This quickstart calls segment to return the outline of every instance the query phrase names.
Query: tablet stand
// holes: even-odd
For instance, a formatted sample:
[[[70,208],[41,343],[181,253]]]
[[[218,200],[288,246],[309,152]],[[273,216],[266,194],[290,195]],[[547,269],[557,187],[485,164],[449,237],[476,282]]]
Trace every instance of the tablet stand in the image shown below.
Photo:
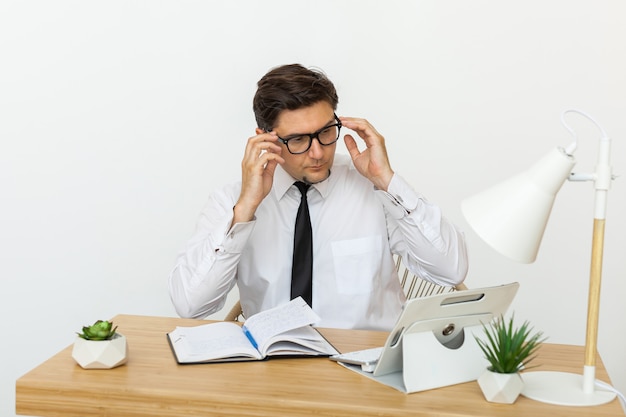
[[[388,338],[381,356],[373,372],[364,372],[360,366],[341,363],[345,367],[377,381],[406,393],[411,393],[476,380],[486,368],[488,364],[474,337],[483,335],[483,325],[505,313],[519,288],[518,282],[500,286],[460,291],[409,300]]]

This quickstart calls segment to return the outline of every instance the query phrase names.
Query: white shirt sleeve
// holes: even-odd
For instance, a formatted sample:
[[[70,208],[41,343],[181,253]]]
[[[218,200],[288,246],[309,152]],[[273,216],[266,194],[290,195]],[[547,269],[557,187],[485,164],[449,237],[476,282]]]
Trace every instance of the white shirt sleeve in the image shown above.
[[[194,234],[183,251],[179,254],[174,268],[170,275],[168,283],[170,296],[176,311],[182,317],[201,318],[218,311],[223,307],[229,292],[236,283],[237,265],[242,251],[254,227],[254,221],[236,224],[231,227],[233,216],[232,208],[234,204],[231,197],[226,193],[217,193],[212,196],[202,211]]]
[[[466,275],[468,267],[468,260],[464,237],[461,231],[443,216],[439,207],[430,203],[413,189],[400,175],[394,174],[388,188],[387,192],[379,190],[377,194],[384,205],[387,215],[388,231],[392,251],[402,256],[404,263],[410,271],[437,284],[450,286],[455,285],[463,281]]]

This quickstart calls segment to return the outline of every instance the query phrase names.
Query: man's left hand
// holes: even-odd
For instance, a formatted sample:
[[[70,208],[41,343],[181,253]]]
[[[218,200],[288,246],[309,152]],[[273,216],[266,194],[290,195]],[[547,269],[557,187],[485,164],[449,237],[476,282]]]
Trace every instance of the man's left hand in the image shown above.
[[[358,148],[357,144],[353,136],[349,134],[345,134],[344,141],[348,151],[355,166],[359,173],[370,180],[377,188],[386,191],[394,173],[390,165],[383,136],[377,132],[373,126],[366,120],[352,117],[340,117],[343,126],[356,132],[361,139],[365,142],[366,148],[361,152]]]

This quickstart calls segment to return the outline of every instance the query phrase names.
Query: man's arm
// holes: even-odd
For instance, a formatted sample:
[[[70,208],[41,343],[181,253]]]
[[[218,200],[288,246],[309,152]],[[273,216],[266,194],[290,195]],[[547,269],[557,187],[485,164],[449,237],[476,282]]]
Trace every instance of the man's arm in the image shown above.
[[[406,267],[412,272],[423,278],[443,286],[452,286],[461,283],[465,278],[468,268],[468,259],[464,235],[458,228],[442,215],[441,209],[436,205],[429,202],[422,196],[415,192],[407,182],[396,174],[390,182],[388,192],[376,191],[385,207],[389,240],[392,251],[401,256]]]
[[[168,281],[170,296],[178,314],[183,317],[201,318],[220,310],[224,305],[227,294],[235,286],[237,270],[241,252],[254,226],[255,211],[271,189],[276,166],[284,161],[281,155],[281,148],[276,144],[277,138],[276,134],[256,129],[256,135],[248,139],[241,165],[242,173],[241,186],[225,190],[212,196],[202,212],[194,235],[178,258]]]
[[[169,293],[177,313],[182,317],[201,318],[218,311],[223,307],[228,293],[236,283],[236,273],[241,251],[254,227],[254,222],[236,224],[231,227],[233,216],[232,207],[237,195],[236,186],[213,194],[201,212],[195,232],[183,251],[178,255],[175,266],[170,275],[168,283]]]
[[[468,267],[467,255],[464,236],[455,226],[442,216],[440,208],[430,203],[420,196],[401,178],[392,170],[387,153],[384,138],[367,120],[349,117],[340,117],[344,126],[356,132],[365,144],[365,149],[360,151],[353,136],[346,134],[344,141],[354,164],[359,173],[370,180],[374,185],[386,209],[388,230],[391,248],[393,252],[401,255],[407,268],[422,277],[441,285],[456,285],[464,280]]]

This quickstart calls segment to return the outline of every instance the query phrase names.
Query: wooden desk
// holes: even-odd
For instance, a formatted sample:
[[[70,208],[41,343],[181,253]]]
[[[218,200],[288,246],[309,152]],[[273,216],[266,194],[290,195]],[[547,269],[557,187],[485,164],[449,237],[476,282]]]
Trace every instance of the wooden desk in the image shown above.
[[[203,365],[177,365],[164,335],[178,325],[198,325],[200,321],[183,319],[121,315],[113,318],[121,333],[127,335],[130,351],[128,364],[111,370],[83,370],[71,359],[71,345],[16,381],[16,409],[18,414],[42,416],[113,416],[134,417],[231,415],[236,416],[302,416],[463,416],[625,416],[617,400],[599,407],[559,407],[532,401],[520,396],[514,405],[493,404],[485,401],[476,382],[468,383],[407,395],[350,371],[325,358],[293,359],[273,359],[268,361]],[[577,372],[581,370],[584,352],[582,347],[546,344],[541,349],[536,363],[546,363],[541,369]],[[322,331],[341,352],[383,345],[387,334],[381,332],[326,329]],[[597,378],[610,382],[604,367],[598,360]]]

